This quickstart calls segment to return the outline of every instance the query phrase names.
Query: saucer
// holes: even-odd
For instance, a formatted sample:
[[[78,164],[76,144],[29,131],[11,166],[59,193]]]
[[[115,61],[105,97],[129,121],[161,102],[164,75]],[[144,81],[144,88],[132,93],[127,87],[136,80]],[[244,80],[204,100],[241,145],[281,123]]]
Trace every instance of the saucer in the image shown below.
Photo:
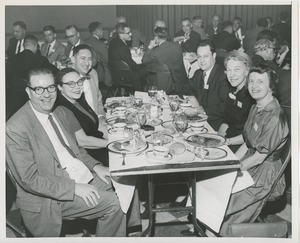
[[[186,133],[192,134],[201,133],[202,134],[203,133],[207,133],[208,131],[209,130],[205,127],[200,131],[193,131],[191,127],[190,127],[186,129]]]
[[[170,153],[165,157],[159,157],[155,155],[154,156],[153,150],[150,150],[146,152],[146,157],[153,161],[147,161],[151,163],[152,162],[154,163],[157,162],[161,161],[162,162],[171,160],[173,157]]]

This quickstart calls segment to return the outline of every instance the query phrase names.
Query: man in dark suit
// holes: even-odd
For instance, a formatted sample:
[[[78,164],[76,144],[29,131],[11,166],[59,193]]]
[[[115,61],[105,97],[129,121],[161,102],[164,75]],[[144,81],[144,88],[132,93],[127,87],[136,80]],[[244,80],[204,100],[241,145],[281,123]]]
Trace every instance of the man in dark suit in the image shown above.
[[[174,83],[170,80],[160,80],[159,81],[160,77],[158,77],[159,82],[157,86],[159,90],[164,90],[167,94],[171,93],[175,91],[177,94],[181,93],[181,86],[187,82],[187,77],[183,61],[183,57],[181,49],[177,44],[167,41],[168,33],[166,28],[157,27],[154,31],[155,37],[150,43],[143,57],[142,62],[145,66],[151,63],[161,63],[166,64],[169,68],[173,77]]]
[[[289,15],[287,11],[284,11],[280,13],[279,19],[280,23],[274,25],[273,28],[273,32],[274,30],[277,34],[278,39],[281,45],[282,44],[288,44],[290,48],[291,44],[291,26],[289,23]]]
[[[201,41],[201,39],[200,34],[199,34],[192,29],[193,27],[192,22],[189,18],[185,18],[181,20],[182,26],[182,30],[178,31],[175,35],[174,40],[174,42],[178,42],[181,46],[182,50],[182,52],[196,52],[198,46]]]
[[[236,39],[240,42],[242,48],[243,46],[243,39],[245,38],[246,30],[247,29],[243,28],[242,23],[242,19],[239,17],[234,17],[233,20],[233,33]]]
[[[205,112],[208,116],[208,121],[212,128],[217,131],[220,126],[222,122],[225,105],[225,100],[228,95],[229,91],[229,84],[227,80],[225,75],[224,70],[216,61],[216,54],[214,48],[210,42],[202,42],[197,50],[198,61],[200,69],[196,71],[192,79],[189,80],[191,90],[193,91],[195,96],[189,96],[188,98],[191,103],[201,112]]]
[[[218,15],[216,14],[212,16],[212,25],[208,25],[206,29],[206,33],[207,33],[209,39],[211,40],[214,35],[218,33],[222,32],[221,19],[222,18]]]
[[[41,54],[46,57],[47,57],[50,63],[55,63],[56,61],[60,61],[63,59],[65,59],[65,52],[66,46],[64,45],[56,39],[56,31],[54,27],[52,26],[45,26],[43,29],[43,30],[45,41],[46,42],[41,45]]]
[[[85,44],[85,43],[80,37],[80,33],[77,26],[75,25],[70,25],[65,28],[66,38],[68,41],[67,48],[66,46],[65,54],[66,58],[71,58],[73,55],[73,51],[75,47],[81,44]]]
[[[6,54],[7,58],[8,58],[23,51],[24,49],[24,38],[26,34],[26,28],[27,30],[26,24],[22,21],[16,21],[13,25],[13,33],[14,37],[10,38],[9,43],[8,50],[7,48]]]
[[[7,112],[11,115],[21,107],[26,102],[28,98],[25,89],[26,85],[24,81],[27,79],[29,70],[33,68],[43,67],[52,70],[55,75],[58,70],[54,65],[50,64],[47,58],[43,56],[36,54],[38,47],[38,41],[36,37],[31,35],[27,35],[24,39],[24,51],[16,55],[14,55],[7,60],[6,67],[6,95],[7,99],[6,102],[7,108]]]
[[[131,76],[129,76],[136,91],[137,90],[142,91],[145,84],[145,77],[148,76],[144,65],[135,63],[131,56],[130,48],[127,46],[127,42],[131,40],[131,36],[132,36],[130,28],[127,24],[121,23],[116,25],[116,29],[119,37],[113,38],[110,42],[108,52],[108,57],[109,63],[112,67],[114,61],[123,61],[127,63],[132,72],[127,74]],[[114,72],[113,67],[112,68],[112,72]],[[134,76],[131,75],[133,72]]]
[[[101,237],[121,237],[126,235],[126,218],[120,207],[119,201],[111,185],[108,168],[103,166],[100,162],[88,155],[86,151],[77,145],[75,135],[71,131],[68,116],[63,111],[57,112],[52,110],[57,94],[57,90],[52,72],[47,69],[33,69],[29,74],[29,78],[26,90],[30,100],[7,122],[6,133],[7,165],[17,183],[17,199],[16,203],[20,210],[25,225],[32,235],[38,237],[57,237],[61,234],[62,219],[71,220],[76,218],[91,219],[97,219],[96,236]]]
[[[102,39],[103,37],[103,28],[101,23],[99,22],[93,22],[89,24],[89,31],[91,35],[85,40],[86,43],[91,46],[94,52],[94,55],[96,59],[96,64],[94,68],[96,69],[98,75],[99,81],[100,82],[105,83],[105,85],[110,86],[112,85],[112,80],[111,75],[108,64],[108,50],[106,45]]]

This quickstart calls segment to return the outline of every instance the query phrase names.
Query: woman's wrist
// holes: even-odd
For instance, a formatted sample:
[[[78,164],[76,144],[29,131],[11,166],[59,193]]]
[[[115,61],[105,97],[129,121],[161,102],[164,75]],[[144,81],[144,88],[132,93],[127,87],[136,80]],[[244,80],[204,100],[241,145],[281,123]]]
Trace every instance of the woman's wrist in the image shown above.
[[[225,142],[225,144],[228,145],[226,146],[231,145],[231,141],[230,138],[227,138]]]

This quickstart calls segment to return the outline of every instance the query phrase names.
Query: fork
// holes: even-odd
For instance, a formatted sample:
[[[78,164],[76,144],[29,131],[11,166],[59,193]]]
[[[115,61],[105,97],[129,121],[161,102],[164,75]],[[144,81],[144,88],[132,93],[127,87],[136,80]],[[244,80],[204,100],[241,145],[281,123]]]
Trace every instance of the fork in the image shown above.
[[[127,154],[123,153],[122,152],[123,161],[122,162],[122,166],[125,166],[125,155]]]

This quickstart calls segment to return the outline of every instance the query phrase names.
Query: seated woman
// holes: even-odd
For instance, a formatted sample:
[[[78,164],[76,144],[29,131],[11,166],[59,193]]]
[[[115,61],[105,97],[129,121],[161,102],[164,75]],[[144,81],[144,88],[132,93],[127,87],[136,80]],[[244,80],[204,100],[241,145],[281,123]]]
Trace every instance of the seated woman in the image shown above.
[[[83,85],[84,79],[81,79],[79,73],[75,70],[71,68],[64,68],[58,72],[56,77],[56,81],[59,90],[57,99],[56,106],[63,106],[67,108],[72,111],[74,115],[77,119],[82,129],[75,131],[74,130],[79,146],[84,147],[91,156],[97,160],[101,161],[105,166],[108,166],[108,152],[106,148],[108,141],[104,137],[104,133],[98,130],[99,126],[99,122],[98,117],[96,114],[88,104],[84,96],[83,89]]]
[[[233,152],[236,152],[240,145],[244,142],[242,136],[235,138],[237,136],[242,134],[244,127],[246,121],[251,107],[255,102],[253,98],[250,95],[246,86],[246,83],[250,68],[251,68],[251,58],[245,53],[238,51],[231,51],[225,58],[224,63],[226,70],[227,79],[231,85],[230,92],[225,101],[225,107],[224,111],[223,122],[219,128],[218,134],[223,136],[227,138],[227,145],[229,145]]]
[[[275,84],[277,78],[275,72],[269,65],[262,63],[251,69],[248,82],[248,89],[251,96],[256,100],[256,104],[252,106],[244,128],[243,134],[245,141],[241,146],[236,153],[241,163],[241,170],[246,171],[250,174],[254,182],[252,186],[231,195],[222,226],[219,234],[223,236],[228,236],[228,226],[233,223],[240,223],[253,222],[259,214],[267,199],[267,195],[270,191],[276,177],[283,163],[280,158],[281,150],[286,142],[289,131],[287,119],[277,100],[273,95]],[[285,186],[284,178],[281,178],[276,187],[276,195],[280,195],[283,193]]]

